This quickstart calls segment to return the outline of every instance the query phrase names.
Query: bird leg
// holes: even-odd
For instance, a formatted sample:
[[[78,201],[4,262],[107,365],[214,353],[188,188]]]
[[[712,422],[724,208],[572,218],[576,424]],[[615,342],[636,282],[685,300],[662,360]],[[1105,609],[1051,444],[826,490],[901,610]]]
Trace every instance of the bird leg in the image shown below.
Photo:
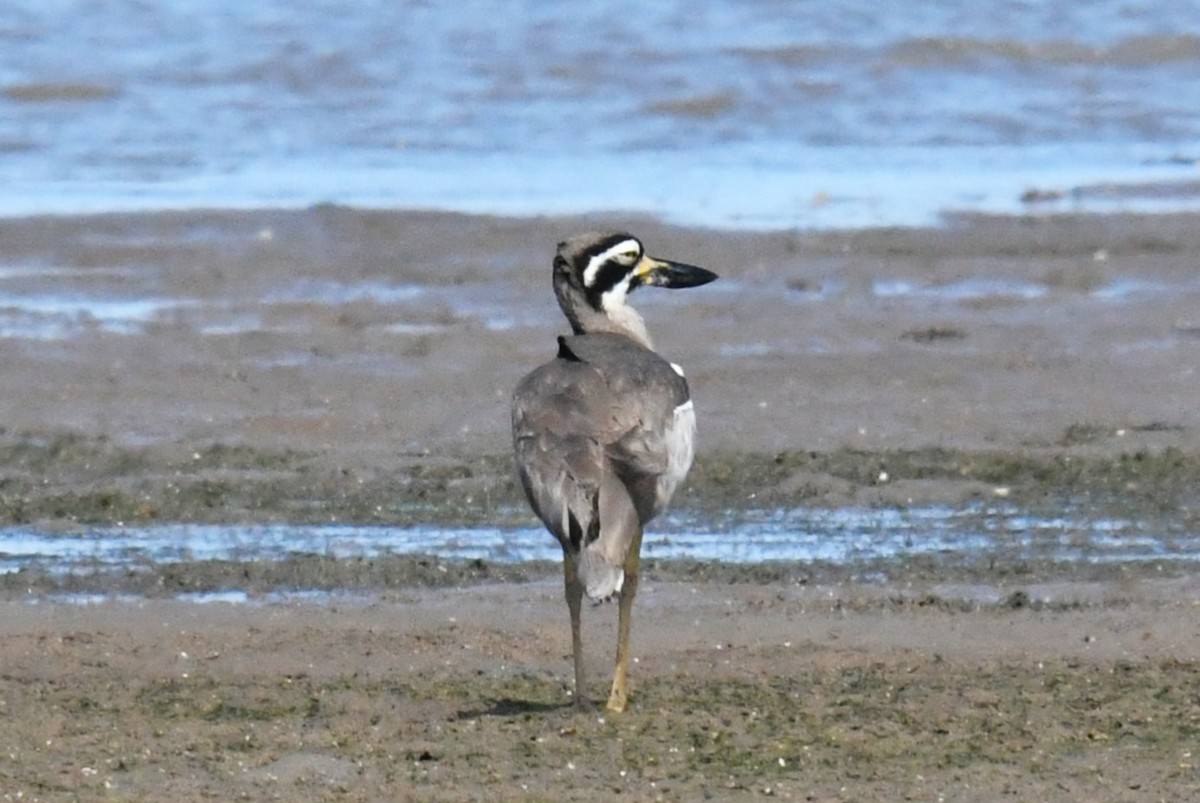
[[[606,706],[608,710],[617,713],[624,711],[627,701],[627,677],[632,608],[638,585],[638,572],[642,534],[639,526],[629,548],[624,567],[624,579],[619,600],[618,639],[616,662],[611,692]]]
[[[581,605],[584,588],[578,577],[574,557],[564,549],[564,582],[566,599],[570,614],[575,678],[575,691],[574,702],[577,709],[589,708],[590,703],[587,697],[584,675],[584,660],[581,627]]]

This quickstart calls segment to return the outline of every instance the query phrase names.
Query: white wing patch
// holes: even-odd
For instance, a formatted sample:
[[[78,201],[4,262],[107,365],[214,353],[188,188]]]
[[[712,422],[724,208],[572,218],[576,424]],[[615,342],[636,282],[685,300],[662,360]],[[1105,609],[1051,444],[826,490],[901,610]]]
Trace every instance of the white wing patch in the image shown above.
[[[681,366],[677,364],[672,362],[670,366],[675,372],[675,373],[681,377],[685,377],[684,372]],[[686,403],[690,404],[690,400]]]
[[[658,509],[665,507],[671,497],[688,472],[693,461],[696,421],[693,401],[690,399],[675,408],[672,421],[664,435],[668,453],[667,470],[658,478]]]

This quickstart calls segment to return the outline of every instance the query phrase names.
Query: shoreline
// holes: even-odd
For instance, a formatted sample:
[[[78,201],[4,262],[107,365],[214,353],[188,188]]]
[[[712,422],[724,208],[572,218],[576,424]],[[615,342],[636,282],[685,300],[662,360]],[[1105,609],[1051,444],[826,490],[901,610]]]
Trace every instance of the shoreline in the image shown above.
[[[296,211],[324,207],[397,215],[454,215],[512,219],[649,216],[683,229],[767,234],[779,231],[823,232],[903,228],[936,229],[957,216],[1041,216],[1197,214],[1200,210],[1200,191],[1195,158],[1173,148],[1153,145],[1131,152],[1128,146],[940,146],[897,149],[851,146],[825,148],[816,162],[806,152],[781,155],[778,150],[727,142],[715,147],[558,153],[394,152],[392,164],[300,160],[294,163],[242,165],[245,170],[154,181],[27,181],[0,192],[0,219],[225,212]],[[642,176],[637,187],[605,182],[604,177],[624,173]],[[670,191],[683,176],[686,193]],[[575,176],[578,180],[564,186],[560,176]]]

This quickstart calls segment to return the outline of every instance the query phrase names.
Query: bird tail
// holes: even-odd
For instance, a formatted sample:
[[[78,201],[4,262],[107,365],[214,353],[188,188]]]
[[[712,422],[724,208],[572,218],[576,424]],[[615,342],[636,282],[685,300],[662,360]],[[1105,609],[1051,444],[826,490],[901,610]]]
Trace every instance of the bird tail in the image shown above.
[[[636,510],[625,486],[614,477],[606,477],[593,496],[588,525],[580,541],[577,556],[577,572],[589,599],[598,603],[610,599],[621,591],[625,577],[624,567],[631,547],[639,539],[641,526]]]
[[[620,593],[624,582],[624,571],[622,567],[609,565],[596,550],[586,548],[579,554],[577,566],[578,575],[589,600],[597,604],[607,601]]]

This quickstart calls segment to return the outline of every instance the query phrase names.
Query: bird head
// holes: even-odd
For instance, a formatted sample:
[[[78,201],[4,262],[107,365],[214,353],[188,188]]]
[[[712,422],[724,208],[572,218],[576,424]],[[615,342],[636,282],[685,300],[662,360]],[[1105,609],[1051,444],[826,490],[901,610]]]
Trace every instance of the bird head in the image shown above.
[[[577,333],[588,331],[624,331],[649,343],[641,318],[627,303],[628,295],[642,285],[678,289],[704,285],[718,278],[716,274],[706,269],[683,263],[649,257],[640,240],[625,232],[611,233],[591,233],[575,236],[559,244],[554,263],[553,282],[559,303]]]

